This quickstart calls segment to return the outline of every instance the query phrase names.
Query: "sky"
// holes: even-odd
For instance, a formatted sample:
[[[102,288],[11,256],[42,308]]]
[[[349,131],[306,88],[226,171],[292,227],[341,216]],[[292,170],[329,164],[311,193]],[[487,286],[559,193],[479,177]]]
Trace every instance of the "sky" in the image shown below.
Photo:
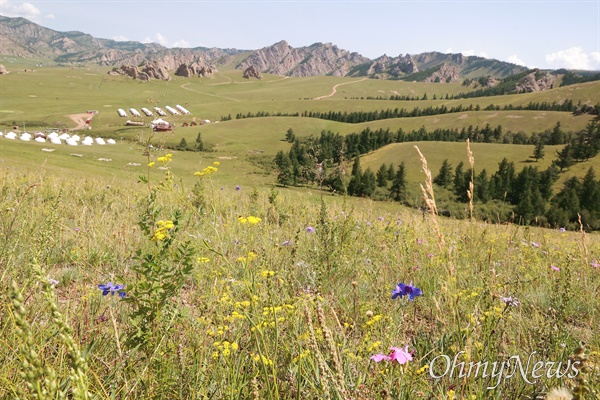
[[[167,47],[210,47],[256,50],[284,40],[294,47],[308,46],[317,42],[334,44],[340,48],[374,59],[383,55],[394,56],[434,51],[479,56],[506,61],[532,68],[600,70],[600,0],[537,1],[531,0],[440,0],[436,1],[394,0],[351,1],[321,0],[317,1],[187,0],[50,0],[30,1],[0,0],[0,15],[26,18],[45,27],[61,32],[80,31],[99,38],[159,43]]]

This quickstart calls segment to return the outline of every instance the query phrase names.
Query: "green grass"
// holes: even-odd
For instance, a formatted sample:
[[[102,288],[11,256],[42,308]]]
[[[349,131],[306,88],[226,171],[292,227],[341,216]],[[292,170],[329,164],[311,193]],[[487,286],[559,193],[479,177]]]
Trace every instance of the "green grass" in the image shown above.
[[[203,183],[201,191],[170,184],[158,163],[151,169],[150,187],[156,186],[156,200],[147,203],[149,189],[134,179],[68,175],[54,168],[0,165],[0,206],[4,213],[0,225],[0,282],[4,289],[0,306],[5,319],[0,328],[4,347],[0,354],[0,397],[10,398],[42,383],[33,375],[21,377],[18,371],[35,371],[36,360],[45,366],[46,387],[62,382],[66,391],[79,385],[98,398],[299,398],[414,398],[422,395],[432,399],[463,398],[498,398],[535,397],[561,385],[573,390],[579,383],[575,379],[542,377],[532,384],[518,374],[498,382],[473,376],[433,378],[427,370],[437,356],[459,357],[459,361],[505,361],[512,355],[527,359],[566,363],[583,341],[591,363],[599,362],[600,339],[597,329],[600,305],[595,294],[600,271],[591,265],[600,253],[600,237],[510,225],[493,225],[427,218],[392,203],[377,204],[368,200],[326,196],[326,208],[294,190],[252,193],[250,188],[220,190],[219,175],[230,174],[224,162],[210,178],[192,178]],[[138,311],[142,300],[161,309],[140,345],[130,342],[140,321]],[[403,366],[369,360],[372,355],[408,345],[414,359]],[[178,220],[178,231],[166,231],[175,246],[161,253],[165,241],[151,239],[160,225],[157,220]],[[413,301],[389,297],[398,282],[412,283],[424,292]],[[96,285],[109,282],[126,284],[127,302],[111,295],[103,297]],[[168,165],[173,172],[186,170],[185,154],[177,153]],[[588,388],[598,394],[599,371],[593,368],[586,375]],[[135,253],[154,255],[154,269],[145,268]],[[239,216],[256,216],[262,220],[255,225],[239,223]],[[517,297],[518,306],[506,306],[499,296]],[[155,275],[174,266],[184,275]],[[145,296],[142,284],[150,280],[157,285]],[[48,277],[60,282],[52,292],[44,282]],[[193,251],[190,261],[180,260],[179,251]],[[71,365],[80,373],[76,379],[67,379]],[[69,361],[83,353],[85,364]],[[158,213],[149,221],[144,215],[154,210]],[[146,235],[140,227],[149,224],[151,231]],[[156,303],[165,292],[167,301]],[[257,256],[248,262],[249,251]]]

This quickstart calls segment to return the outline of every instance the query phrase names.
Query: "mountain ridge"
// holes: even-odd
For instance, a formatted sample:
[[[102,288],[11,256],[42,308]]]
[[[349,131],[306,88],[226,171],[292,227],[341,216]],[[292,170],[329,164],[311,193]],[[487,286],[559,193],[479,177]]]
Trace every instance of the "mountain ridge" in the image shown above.
[[[471,78],[490,75],[499,79],[518,73],[526,71],[526,67],[502,61],[473,56],[428,52],[412,55],[408,54],[392,57],[385,54],[373,60],[354,52],[342,49],[331,43],[317,43],[307,46],[294,48],[284,40],[257,50],[224,49],[203,47],[187,48],[168,48],[159,44],[96,38],[88,34],[77,31],[61,32],[47,28],[25,19],[0,16],[0,55],[13,56],[23,58],[41,58],[64,64],[95,64],[103,66],[138,66],[148,62],[159,63],[169,70],[175,71],[182,65],[203,65],[215,70],[219,67],[231,67],[243,71],[252,66],[261,73],[296,77],[319,76],[338,76],[367,77],[379,79],[411,79],[411,75],[430,69],[434,71],[431,76],[420,76],[419,79],[435,82],[456,82],[462,78]]]

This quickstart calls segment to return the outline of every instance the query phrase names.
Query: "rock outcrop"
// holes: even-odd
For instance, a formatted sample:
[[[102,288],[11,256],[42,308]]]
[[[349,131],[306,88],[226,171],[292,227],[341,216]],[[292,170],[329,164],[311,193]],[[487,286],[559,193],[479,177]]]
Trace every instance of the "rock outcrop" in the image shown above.
[[[247,79],[254,78],[261,80],[263,77],[257,69],[252,65],[245,70],[244,70],[243,74],[243,78]]]
[[[5,67],[4,65],[0,64],[0,75],[8,74],[9,72]]]
[[[170,80],[169,73],[166,68],[158,63],[154,63],[146,62],[139,67],[127,65],[123,65],[119,68],[112,68],[114,69],[108,73],[111,74],[116,74],[128,76],[132,78],[144,81],[148,81],[151,79],[163,80],[167,81]]]
[[[424,82],[428,82],[455,83],[459,81],[460,74],[460,70],[457,66],[444,63],[440,67],[437,71],[433,73],[424,80]]]
[[[555,77],[547,72],[540,72],[537,68],[535,71],[527,75],[517,82],[515,89],[515,93],[532,92],[536,92],[545,90],[553,88]]]
[[[203,65],[196,63],[192,65],[188,65],[184,63],[180,65],[177,69],[175,73],[176,76],[188,77],[204,77],[212,75],[217,70],[213,66],[207,65]]]
[[[383,75],[388,75],[394,77],[398,77],[420,71],[410,55],[408,53],[404,56],[400,55],[395,58],[389,57],[385,54],[373,61],[367,72],[367,75],[375,77],[379,77]]]

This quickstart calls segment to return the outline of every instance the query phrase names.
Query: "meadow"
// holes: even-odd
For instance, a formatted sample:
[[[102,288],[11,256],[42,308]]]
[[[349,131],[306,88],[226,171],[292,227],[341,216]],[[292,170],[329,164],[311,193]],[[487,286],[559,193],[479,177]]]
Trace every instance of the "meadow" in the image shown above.
[[[366,81],[339,86],[334,97],[318,100],[302,100],[330,94],[333,85],[357,80],[325,77],[298,80],[267,76],[263,81],[244,81],[236,71],[226,71],[206,80],[143,83],[107,75],[101,68],[44,68],[1,76],[0,130],[5,131],[13,125],[48,127],[71,123],[68,115],[97,109],[90,134],[118,139],[115,146],[71,147],[0,139],[0,279],[2,290],[0,305],[0,398],[153,399],[477,399],[598,398],[600,393],[600,297],[600,236],[593,232],[571,232],[507,224],[487,224],[475,219],[459,221],[417,212],[394,203],[326,194],[315,187],[285,188],[273,186],[274,176],[263,163],[289,147],[283,136],[290,127],[303,138],[327,128],[344,134],[362,129],[347,124],[297,117],[252,118],[214,123],[223,115],[236,112],[387,108],[404,102],[351,99],[380,91],[458,93],[461,85]],[[394,127],[451,127],[458,122],[481,126],[486,117],[528,132],[550,129],[559,121],[565,130],[583,129],[592,116],[573,117],[570,113],[528,111],[477,111],[458,121],[455,115],[376,121],[359,125]],[[464,157],[464,143],[395,143],[363,157],[364,164],[393,161],[401,153],[411,162],[411,182],[424,185],[423,198],[435,210],[435,191],[413,146],[419,145],[433,174],[443,158]],[[211,124],[176,129],[173,133],[153,135],[148,128],[124,127],[115,109],[153,105],[185,104],[193,115],[168,118],[176,123],[210,118]],[[529,156],[532,145],[471,144],[477,166],[495,165],[505,153],[517,162]],[[598,83],[502,99],[525,103],[568,95],[598,102]],[[183,137],[193,144],[199,131],[214,152],[148,151],[147,144],[176,143]],[[499,97],[459,100],[466,103],[499,104]]]

